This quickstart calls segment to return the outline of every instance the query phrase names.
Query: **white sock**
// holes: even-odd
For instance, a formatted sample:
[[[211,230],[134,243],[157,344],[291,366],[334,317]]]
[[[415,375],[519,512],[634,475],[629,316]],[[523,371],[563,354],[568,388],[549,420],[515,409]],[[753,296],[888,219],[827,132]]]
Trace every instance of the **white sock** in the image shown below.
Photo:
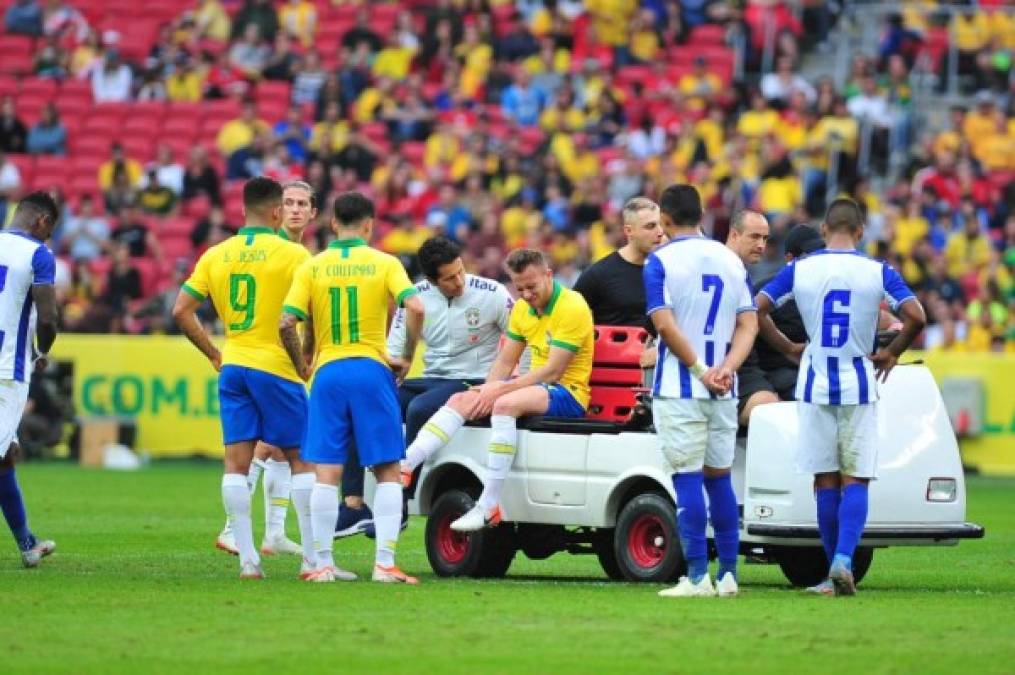
[[[491,431],[490,450],[488,454],[488,467],[487,478],[479,503],[485,511],[489,511],[499,504],[502,487],[509,473],[515,457],[517,441],[517,432],[516,419],[510,416],[502,415],[492,415],[491,420]]]
[[[461,415],[447,406],[442,406],[420,430],[416,438],[407,450],[404,466],[413,471],[435,452],[448,443],[450,439],[461,427],[465,421]]]
[[[401,483],[391,482],[384,482],[377,485],[373,503],[374,523],[376,535],[376,564],[386,567],[394,566],[396,550],[401,522],[403,489]]]
[[[292,502],[296,512],[300,533],[300,537],[304,559],[313,564],[316,560],[311,513],[311,497],[316,478],[315,472],[306,472],[293,475],[291,483]]]
[[[251,519],[251,497],[248,487],[246,475],[236,473],[223,475],[221,492],[225,509],[232,526],[240,559],[241,565],[249,562],[259,564],[260,560],[253,542]]]
[[[265,538],[285,537],[285,523],[286,515],[290,501],[290,492],[292,476],[291,469],[287,461],[281,462],[270,459],[266,461],[266,469],[264,473],[264,490],[266,505],[266,527]]]
[[[250,494],[255,492],[258,483],[262,474],[266,468],[265,461],[255,458],[251,462],[246,479]]]
[[[338,490],[337,486],[314,482],[310,502],[314,546],[318,568],[335,566],[332,553],[333,540],[339,507]]]

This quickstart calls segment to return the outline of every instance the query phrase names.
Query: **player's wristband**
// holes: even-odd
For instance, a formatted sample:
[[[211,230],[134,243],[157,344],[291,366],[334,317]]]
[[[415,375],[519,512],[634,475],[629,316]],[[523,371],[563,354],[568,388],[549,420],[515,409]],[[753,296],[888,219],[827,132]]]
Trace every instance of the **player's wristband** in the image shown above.
[[[703,375],[709,368],[704,362],[699,359],[689,369],[691,374],[696,378],[700,380]]]

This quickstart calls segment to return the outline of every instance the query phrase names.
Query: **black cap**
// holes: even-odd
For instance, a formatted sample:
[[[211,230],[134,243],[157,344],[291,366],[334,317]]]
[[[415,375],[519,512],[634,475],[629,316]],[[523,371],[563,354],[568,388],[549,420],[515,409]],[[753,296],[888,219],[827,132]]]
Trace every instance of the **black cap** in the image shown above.
[[[825,244],[819,232],[811,227],[804,225],[797,225],[788,232],[785,241],[785,251],[795,258],[823,248]]]

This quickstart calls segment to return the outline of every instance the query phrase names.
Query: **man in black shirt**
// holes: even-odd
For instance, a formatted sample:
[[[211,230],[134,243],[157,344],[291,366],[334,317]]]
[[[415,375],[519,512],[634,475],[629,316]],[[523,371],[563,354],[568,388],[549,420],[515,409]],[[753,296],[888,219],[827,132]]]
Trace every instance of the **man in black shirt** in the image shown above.
[[[757,406],[782,400],[793,400],[794,396],[799,364],[799,356],[793,361],[774,349],[763,340],[756,340],[750,355],[738,371],[738,413],[740,425],[747,426],[752,410]],[[785,257],[787,263],[824,247],[824,243],[818,231],[805,225],[798,225],[790,230],[785,239]],[[790,300],[772,312],[771,317],[778,327],[796,344],[803,345],[809,340],[795,301]],[[770,279],[766,277],[753,285],[756,294]]]
[[[584,297],[590,308],[596,325],[646,326],[646,300],[642,273],[647,256],[664,240],[658,205],[644,197],[635,197],[628,201],[622,209],[623,227],[627,242],[623,247],[598,261],[585,270],[576,282],[574,289]]]

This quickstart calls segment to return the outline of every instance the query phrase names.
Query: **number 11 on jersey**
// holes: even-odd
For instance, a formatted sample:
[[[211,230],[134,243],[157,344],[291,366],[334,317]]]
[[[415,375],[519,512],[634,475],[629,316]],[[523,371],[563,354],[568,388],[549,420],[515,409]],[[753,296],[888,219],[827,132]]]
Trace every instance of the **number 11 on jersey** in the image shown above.
[[[358,289],[352,286],[344,287],[348,314],[348,344],[358,343],[360,339],[359,330]],[[343,287],[331,287],[329,289],[331,304],[331,318],[332,340],[333,344],[343,344],[342,319]]]

